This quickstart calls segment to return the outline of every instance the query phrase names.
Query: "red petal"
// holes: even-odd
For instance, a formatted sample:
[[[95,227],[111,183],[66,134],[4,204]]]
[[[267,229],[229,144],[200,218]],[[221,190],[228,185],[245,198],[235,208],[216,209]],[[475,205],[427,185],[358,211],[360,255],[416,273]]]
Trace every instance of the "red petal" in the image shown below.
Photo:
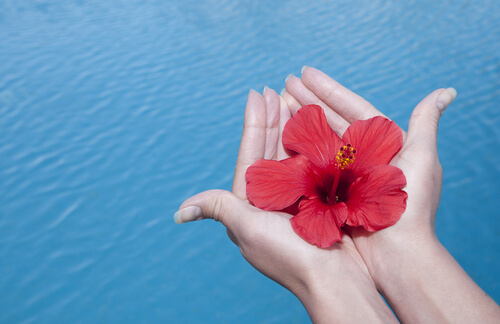
[[[299,213],[299,211],[300,199],[293,204],[281,210],[277,210],[280,212],[286,213],[291,215],[295,215]]]
[[[383,117],[378,116],[367,120],[360,120],[356,121],[350,125],[344,134],[342,140],[346,143],[350,143],[356,150],[355,162],[352,164],[352,168],[363,169],[378,165],[387,165],[392,159],[397,152],[401,149],[403,140],[401,129],[392,121]]]
[[[321,107],[316,105],[308,105],[301,108],[286,124],[283,133],[283,144],[286,148],[297,152],[305,156],[318,167],[325,167],[334,163],[336,154],[341,146],[341,139],[336,135],[327,122],[325,115]]]
[[[314,190],[317,178],[312,169],[311,163],[302,155],[298,155],[281,161],[268,160],[260,159],[246,170],[247,189],[247,195],[249,199],[256,207],[267,210],[281,210],[292,205],[302,196],[312,197],[315,195]]]
[[[342,236],[340,228],[344,223],[347,216],[347,209],[345,203],[339,203],[332,205],[325,204],[319,199],[311,199],[309,200],[303,200],[300,205],[300,212],[291,219],[292,226],[296,233],[308,242],[322,248],[326,248],[331,246],[336,242],[340,240]]]
[[[407,193],[402,190],[406,183],[406,179],[403,173],[399,168],[392,166],[385,165],[383,166],[377,166],[369,170],[367,174],[355,180],[349,188],[346,203],[348,207],[349,213],[346,224],[352,226],[362,226],[369,231],[377,231],[392,225],[398,221],[405,210],[406,206]]]

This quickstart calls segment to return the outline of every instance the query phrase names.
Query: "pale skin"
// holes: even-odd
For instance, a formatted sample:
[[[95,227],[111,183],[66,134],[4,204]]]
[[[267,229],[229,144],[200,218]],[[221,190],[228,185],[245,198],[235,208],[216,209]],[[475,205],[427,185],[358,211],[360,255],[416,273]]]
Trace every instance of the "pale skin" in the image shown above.
[[[309,244],[296,235],[289,222],[290,214],[261,211],[247,202],[245,172],[250,165],[260,158],[280,160],[289,157],[281,144],[281,134],[286,121],[305,104],[317,104],[323,107],[330,125],[337,134],[341,135],[353,121],[383,115],[368,102],[316,69],[305,66],[301,78],[289,76],[286,82],[286,91],[280,97],[272,90],[266,89],[263,96],[254,91],[250,92],[245,113],[244,129],[231,193],[219,190],[206,191],[190,198],[183,203],[175,216],[176,222],[186,222],[206,218],[221,221],[226,227],[230,238],[239,248],[246,260],[258,270],[294,293],[301,300],[314,323],[381,322],[398,322],[376,291],[382,292],[401,322],[431,323],[440,322],[466,323],[477,322],[499,322],[500,308],[470,278],[436,238],[434,223],[441,190],[442,170],[438,160],[436,143],[439,118],[457,94],[453,89],[440,89],[433,92],[417,105],[411,117],[408,134],[404,133],[404,146],[390,163],[402,169],[407,179],[408,206],[399,223],[377,233],[369,233],[359,228],[353,229],[331,248],[321,249]]]
[[[397,323],[396,319],[379,295],[366,267],[352,240],[348,235],[344,235],[343,240],[328,249],[320,249],[306,242],[295,233],[290,224],[290,214],[263,211],[251,205],[247,200],[245,174],[247,168],[257,160],[263,158],[280,160],[289,157],[281,144],[281,133],[286,122],[291,116],[286,104],[272,89],[267,89],[263,96],[253,90],[249,94],[245,115],[244,128],[233,183],[232,193],[220,190],[206,191],[188,199],[181,206],[176,218],[176,222],[186,222],[203,218],[211,218],[221,222],[226,226],[229,238],[239,247],[242,254],[248,262],[263,274],[276,281],[296,295],[302,302],[314,323],[354,323],[370,317],[374,323]]]

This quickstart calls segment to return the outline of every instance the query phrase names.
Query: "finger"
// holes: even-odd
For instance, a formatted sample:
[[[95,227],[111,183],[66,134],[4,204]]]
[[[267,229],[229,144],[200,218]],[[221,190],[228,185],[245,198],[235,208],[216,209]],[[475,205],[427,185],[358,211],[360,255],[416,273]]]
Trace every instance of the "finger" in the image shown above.
[[[266,141],[264,157],[266,159],[276,159],[278,149],[278,145],[280,125],[280,100],[279,95],[275,91],[265,86],[263,94],[265,100],[267,117],[266,126]]]
[[[311,67],[303,66],[301,78],[305,86],[327,105],[337,112],[341,116],[350,123],[351,123],[357,120],[363,120],[378,116],[385,116],[366,100],[343,86],[321,71]]]
[[[279,138],[278,142],[277,161],[285,159],[289,157],[289,155],[283,145],[282,136],[284,128],[286,124],[291,117],[291,114],[288,106],[285,99],[281,96],[280,97],[280,119]]]
[[[191,197],[182,203],[178,211],[174,215],[175,222],[179,224],[204,219],[212,219],[220,222],[233,232],[239,228],[239,224],[245,220],[244,214],[247,212],[258,211],[258,210],[233,194],[224,190],[208,190]]]
[[[256,161],[264,157],[265,152],[266,130],[266,110],[264,98],[260,94],[253,90],[249,92],[245,113],[243,131],[239,152],[236,164],[235,173],[233,181],[232,192],[241,199],[246,199],[246,186],[245,175],[246,169]]]
[[[281,95],[287,104],[287,105],[292,116],[299,110],[302,106],[295,98],[286,91],[286,89],[283,89]]]
[[[438,89],[425,98],[417,105],[412,114],[410,119],[408,132],[405,144],[405,146],[409,144],[416,144],[420,148],[427,151],[432,150],[434,153],[437,149],[437,140],[438,124],[441,116],[446,108],[455,98],[457,94],[456,90],[452,88],[446,89]]]
[[[312,104],[318,105],[322,107],[328,122],[331,128],[340,136],[345,132],[349,125],[347,121],[321,100],[309,89],[304,85],[301,79],[295,76],[291,75],[286,79],[286,86],[287,92],[297,100],[302,106]]]

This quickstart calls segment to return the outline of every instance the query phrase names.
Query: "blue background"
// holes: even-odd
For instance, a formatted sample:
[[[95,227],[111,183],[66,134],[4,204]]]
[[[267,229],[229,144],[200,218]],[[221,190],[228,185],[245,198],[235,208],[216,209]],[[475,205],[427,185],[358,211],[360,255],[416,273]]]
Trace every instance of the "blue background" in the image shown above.
[[[500,128],[500,1],[475,1],[197,1],[123,0],[111,1],[3,0],[0,4],[0,323],[21,323],[299,323],[310,322],[297,298],[247,265],[219,223],[207,221],[176,226],[171,218],[184,198],[210,188],[230,189],[240,139],[246,95],[251,87],[260,91],[266,85],[280,91],[289,72],[298,75],[303,64],[319,68],[367,99],[405,129],[413,106],[436,88],[454,86],[460,94],[444,115],[440,123],[439,152],[444,171],[443,196],[436,223],[439,238],[476,282],[499,303],[500,299],[500,221],[498,216]]]

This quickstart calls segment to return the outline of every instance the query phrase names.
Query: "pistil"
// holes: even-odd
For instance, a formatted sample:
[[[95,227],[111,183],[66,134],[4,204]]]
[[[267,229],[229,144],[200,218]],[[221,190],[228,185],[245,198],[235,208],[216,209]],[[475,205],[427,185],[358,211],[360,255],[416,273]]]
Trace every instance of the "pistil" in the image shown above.
[[[328,201],[332,203],[337,203],[340,201],[337,192],[338,187],[342,170],[344,170],[348,165],[353,163],[355,158],[356,150],[349,144],[345,144],[347,145],[342,146],[336,156],[335,167],[334,181],[328,196]]]

